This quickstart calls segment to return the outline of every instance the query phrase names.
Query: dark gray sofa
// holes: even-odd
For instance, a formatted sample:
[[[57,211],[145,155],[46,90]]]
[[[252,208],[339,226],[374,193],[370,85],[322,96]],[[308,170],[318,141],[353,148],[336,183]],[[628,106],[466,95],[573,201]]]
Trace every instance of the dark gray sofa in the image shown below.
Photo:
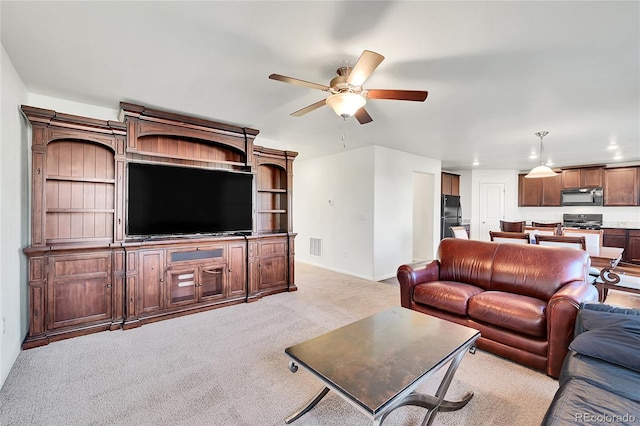
[[[582,304],[576,319],[575,337],[570,346],[559,377],[559,388],[543,420],[542,425],[600,424],[633,425],[640,425],[640,309],[626,309],[599,303]]]

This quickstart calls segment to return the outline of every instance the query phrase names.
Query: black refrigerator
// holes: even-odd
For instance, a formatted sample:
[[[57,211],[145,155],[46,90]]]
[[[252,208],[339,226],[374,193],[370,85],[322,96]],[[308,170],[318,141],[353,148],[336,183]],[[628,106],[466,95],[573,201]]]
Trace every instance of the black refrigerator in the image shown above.
[[[448,228],[451,226],[460,226],[462,222],[461,213],[460,196],[448,195],[441,195],[441,229],[440,238],[453,237],[451,230]]]

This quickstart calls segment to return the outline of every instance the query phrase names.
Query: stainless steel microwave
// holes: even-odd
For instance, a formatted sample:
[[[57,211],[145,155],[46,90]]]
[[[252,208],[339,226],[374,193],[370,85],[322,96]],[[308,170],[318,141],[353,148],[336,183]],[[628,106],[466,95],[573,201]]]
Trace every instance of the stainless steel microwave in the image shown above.
[[[562,206],[603,206],[603,190],[600,186],[594,188],[566,189],[561,191],[561,202]]]

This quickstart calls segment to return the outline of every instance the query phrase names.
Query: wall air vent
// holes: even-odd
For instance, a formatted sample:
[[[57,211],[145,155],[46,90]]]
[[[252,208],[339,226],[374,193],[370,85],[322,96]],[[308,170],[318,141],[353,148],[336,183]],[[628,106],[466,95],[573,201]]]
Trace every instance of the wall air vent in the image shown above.
[[[316,237],[310,237],[310,254],[311,256],[322,257],[322,238]]]

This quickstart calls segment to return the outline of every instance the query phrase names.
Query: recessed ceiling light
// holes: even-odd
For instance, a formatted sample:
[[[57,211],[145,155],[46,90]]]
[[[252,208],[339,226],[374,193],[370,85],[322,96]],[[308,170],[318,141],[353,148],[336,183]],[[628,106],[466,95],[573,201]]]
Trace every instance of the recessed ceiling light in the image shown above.
[[[607,148],[607,149],[612,150],[616,149],[619,147],[615,144],[610,144],[612,145],[608,145]]]
[[[472,164],[474,166],[475,166],[479,165],[479,161],[478,160],[474,160]]]
[[[615,160],[622,160],[623,158],[622,154],[620,153],[616,153],[614,157],[612,158]]]

